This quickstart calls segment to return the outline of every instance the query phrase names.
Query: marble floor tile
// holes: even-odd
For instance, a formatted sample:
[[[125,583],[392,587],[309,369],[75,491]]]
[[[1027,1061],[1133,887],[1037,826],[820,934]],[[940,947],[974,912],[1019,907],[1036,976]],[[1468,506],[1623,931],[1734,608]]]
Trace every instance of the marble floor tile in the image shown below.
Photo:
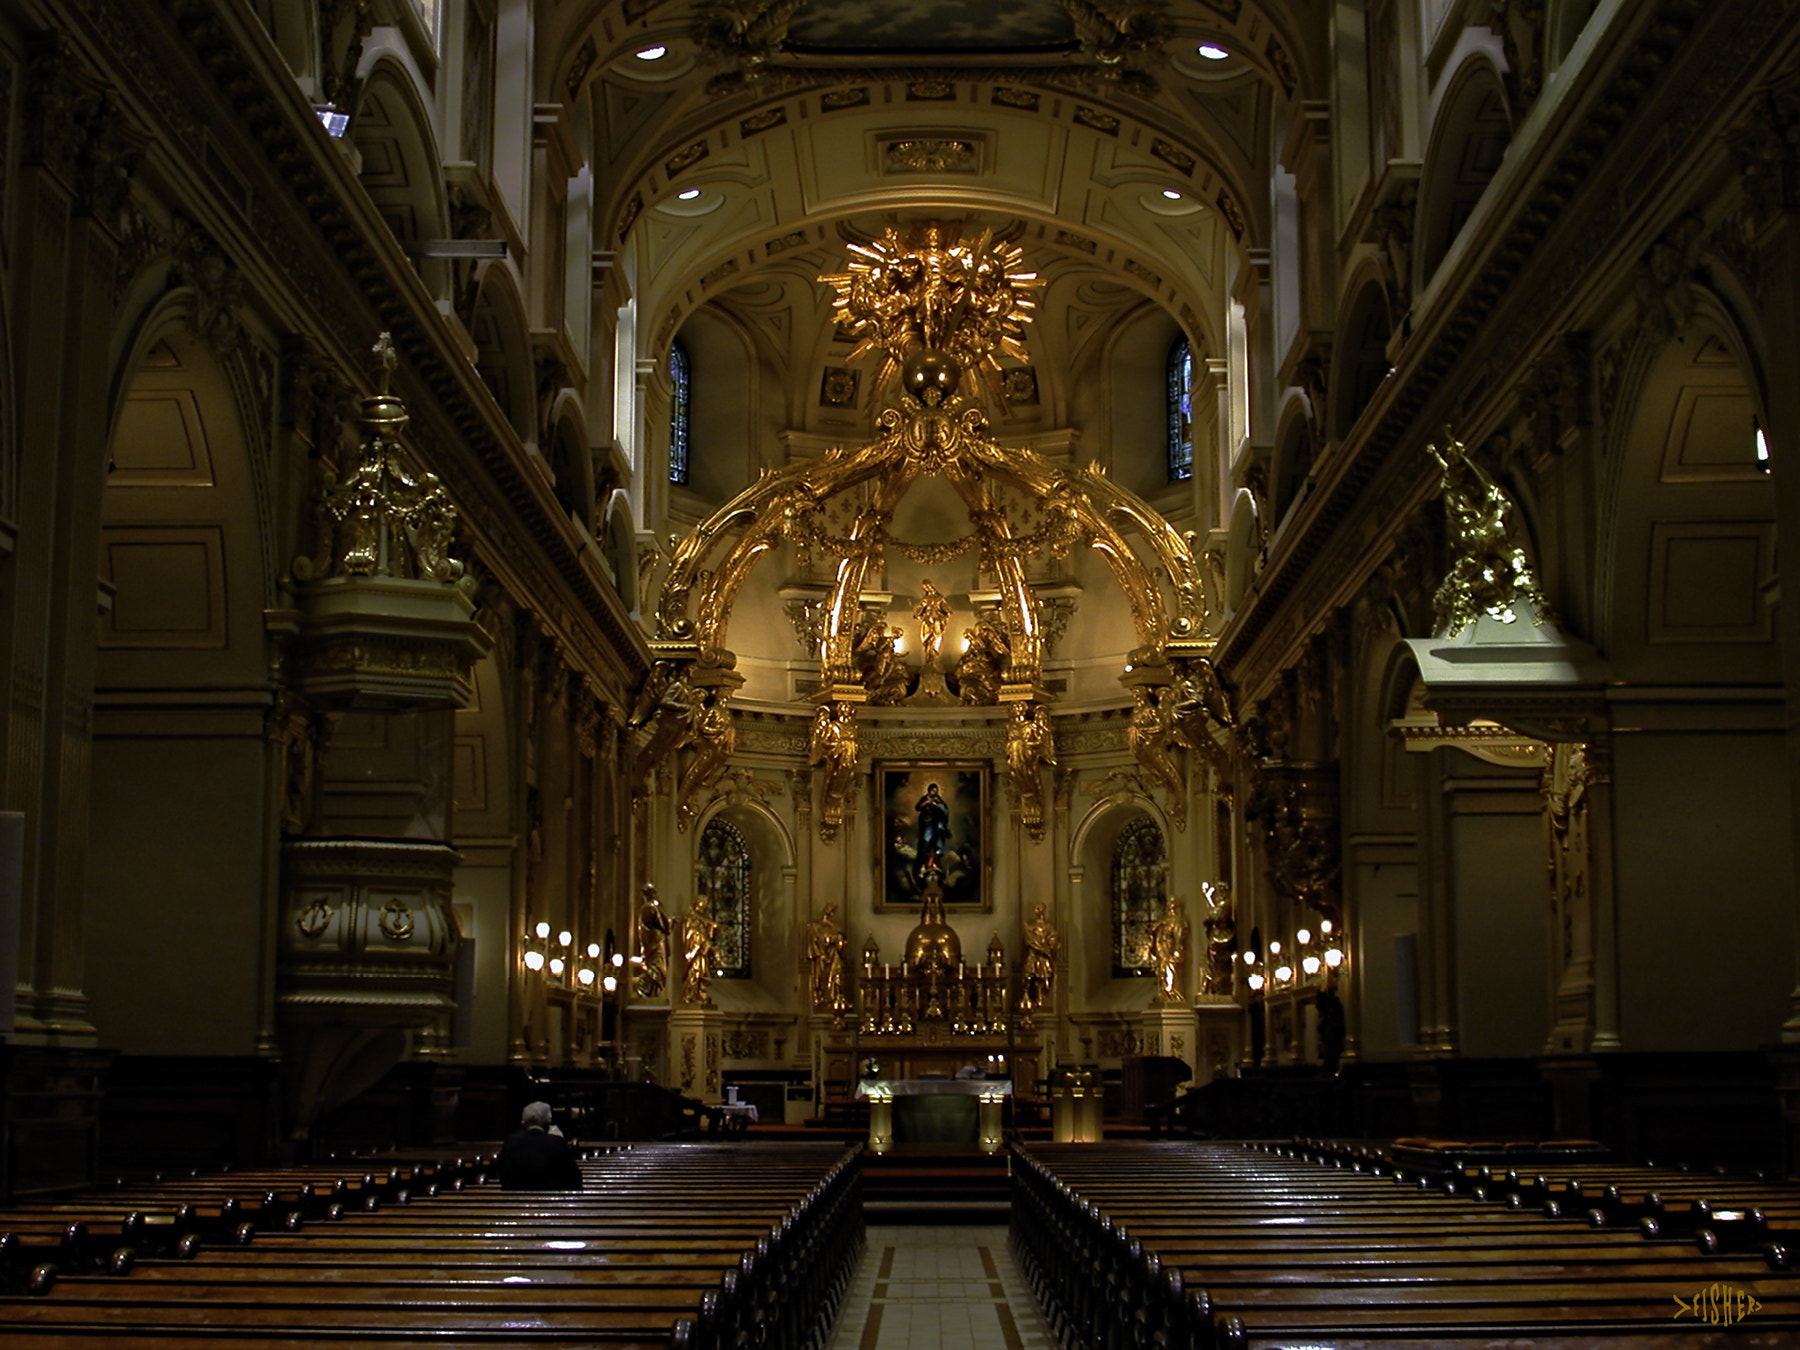
[[[1007,1245],[1008,1230],[1002,1227],[871,1226],[851,1288],[846,1295],[827,1350],[1055,1350],[1055,1342]]]

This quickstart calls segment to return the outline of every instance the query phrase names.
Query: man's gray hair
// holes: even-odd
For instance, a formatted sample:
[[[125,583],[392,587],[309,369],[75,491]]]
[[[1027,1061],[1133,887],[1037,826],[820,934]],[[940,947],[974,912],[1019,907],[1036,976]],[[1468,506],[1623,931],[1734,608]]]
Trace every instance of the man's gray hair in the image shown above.
[[[548,1128],[552,1120],[552,1110],[548,1102],[536,1101],[525,1106],[522,1113],[522,1126],[527,1127]]]

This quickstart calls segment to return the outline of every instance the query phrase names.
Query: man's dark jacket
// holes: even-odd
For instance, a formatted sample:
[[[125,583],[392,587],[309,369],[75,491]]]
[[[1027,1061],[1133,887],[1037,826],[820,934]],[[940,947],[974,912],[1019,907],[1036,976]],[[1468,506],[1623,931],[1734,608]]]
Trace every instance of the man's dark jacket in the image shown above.
[[[502,1190],[577,1190],[582,1188],[582,1177],[573,1151],[564,1139],[533,1127],[515,1132],[504,1141],[499,1160],[499,1173]]]

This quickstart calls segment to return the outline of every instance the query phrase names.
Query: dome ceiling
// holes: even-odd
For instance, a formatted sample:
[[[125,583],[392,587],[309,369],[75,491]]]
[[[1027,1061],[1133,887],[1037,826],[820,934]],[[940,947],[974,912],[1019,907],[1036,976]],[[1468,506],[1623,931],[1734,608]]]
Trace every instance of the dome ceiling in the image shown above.
[[[598,218],[607,248],[635,253],[639,320],[658,353],[692,310],[799,251],[841,250],[841,225],[854,237],[926,218],[1024,222],[1031,261],[1046,268],[1060,255],[1156,301],[1200,343],[1217,351],[1216,317],[1246,250],[1264,237],[1267,128],[1278,102],[1294,92],[1304,54],[1266,9],[1245,3],[1088,5],[1077,0],[1026,0],[1003,9],[973,0],[869,6],[839,0],[599,6],[572,14],[558,81],[574,102],[591,89]],[[1200,44],[1220,44],[1221,61],[1199,56]]]

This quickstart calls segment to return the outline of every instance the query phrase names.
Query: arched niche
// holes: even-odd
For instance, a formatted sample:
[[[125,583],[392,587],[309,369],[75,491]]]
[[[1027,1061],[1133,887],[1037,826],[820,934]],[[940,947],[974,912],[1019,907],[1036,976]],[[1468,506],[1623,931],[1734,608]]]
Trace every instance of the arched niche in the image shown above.
[[[692,314],[677,335],[690,359],[689,479],[684,492],[710,508],[722,505],[755,478],[757,464],[756,439],[764,401],[762,385],[766,377],[756,344],[740,325],[716,306],[706,306]],[[668,426],[654,427],[655,444],[663,450],[650,470],[666,478]],[[775,383],[773,405],[778,410],[783,404],[780,387]]]
[[[701,844],[707,826],[717,819],[734,827],[747,843],[751,861],[750,890],[751,897],[750,936],[752,973],[748,979],[715,979],[710,990],[716,1003],[728,1013],[774,1012],[791,1008],[800,959],[800,936],[803,925],[796,895],[793,839],[780,821],[760,802],[726,800],[700,813],[683,838],[687,860],[680,911],[688,909],[700,884]],[[679,980],[678,957],[671,967],[671,980]]]
[[[552,489],[559,504],[567,514],[592,532],[595,525],[593,517],[594,495],[592,463],[579,415],[581,406],[570,390],[559,399],[553,412],[554,419],[548,445],[542,448],[553,474]]]
[[[1225,605],[1228,613],[1234,611],[1242,604],[1249,587],[1261,566],[1261,528],[1255,496],[1247,490],[1241,489],[1234,495],[1228,528],[1225,559]]]
[[[280,824],[268,791],[271,745],[263,721],[270,690],[264,628],[264,535],[248,435],[229,370],[190,330],[187,294],[177,293],[141,327],[115,408],[97,542],[104,610],[97,627],[92,768],[92,837],[106,842],[87,858],[87,990],[102,1040],[128,1053],[252,1055],[266,1015],[262,987],[267,841]]]
[[[1782,655],[1774,622],[1775,545],[1774,486],[1756,458],[1759,376],[1746,354],[1755,348],[1711,292],[1696,288],[1694,318],[1680,331],[1642,354],[1620,395],[1621,439],[1609,447],[1610,480],[1602,484],[1596,638],[1621,688],[1636,694],[1631,717],[1610,739],[1620,1042],[1631,1051],[1750,1050],[1775,1037],[1795,978],[1792,944],[1745,942],[1745,934],[1786,932],[1793,922],[1793,861],[1786,828],[1792,809],[1785,734],[1779,718],[1734,716],[1729,709],[1781,705]],[[1678,690],[1707,690],[1707,710],[1685,715]],[[1715,922],[1695,919],[1716,896]]]
[[[1420,180],[1415,251],[1419,271],[1414,294],[1428,285],[1501,164],[1512,135],[1511,120],[1502,77],[1484,53],[1469,56],[1451,77],[1433,123]]]
[[[1271,475],[1273,487],[1269,512],[1276,523],[1282,521],[1304,495],[1308,475],[1313,464],[1315,436],[1312,418],[1317,414],[1296,394],[1286,404],[1280,417]]]
[[[359,156],[359,180],[396,239],[404,246],[449,237],[446,194],[430,115],[410,72],[397,60],[381,55],[368,70],[347,132]],[[415,258],[415,267],[432,295],[447,296],[451,274],[447,260]]]
[[[471,336],[476,346],[475,370],[522,443],[535,440],[537,434],[535,373],[530,343],[529,322],[517,277],[510,261],[487,263],[479,279],[476,300],[471,316]]]
[[[616,590],[629,611],[636,612],[640,606],[640,571],[635,528],[631,513],[629,493],[623,489],[615,489],[609,496],[597,522],[600,528],[600,545],[612,574]]]
[[[1775,537],[1773,483],[1757,456],[1759,405],[1753,376],[1739,354],[1744,347],[1725,315],[1709,298],[1702,316],[1648,357],[1621,425],[1626,429],[1603,506],[1596,635],[1617,679],[1774,681],[1780,678],[1774,619]]]
[[[1114,972],[1114,862],[1121,838],[1133,830],[1153,827],[1162,836],[1162,895],[1169,895],[1175,864],[1175,836],[1170,822],[1154,802],[1129,792],[1120,792],[1097,803],[1080,822],[1071,841],[1071,922],[1076,934],[1064,944],[1069,952],[1070,1005],[1100,1011],[1123,1011],[1145,1007],[1154,989],[1150,976],[1117,976]]]
[[[1152,503],[1169,491],[1168,365],[1172,346],[1184,333],[1174,317],[1157,306],[1145,304],[1118,323],[1106,347],[1104,384],[1110,395],[1108,418],[1111,475],[1122,486]],[[1198,472],[1207,457],[1197,444],[1193,458]],[[1196,365],[1205,358],[1198,349],[1194,354]]]
[[[1338,330],[1340,339],[1334,352],[1334,370],[1330,388],[1328,425],[1334,442],[1346,437],[1388,375],[1391,365],[1386,349],[1393,330],[1386,291],[1377,278],[1370,276],[1354,289],[1354,297]]]

